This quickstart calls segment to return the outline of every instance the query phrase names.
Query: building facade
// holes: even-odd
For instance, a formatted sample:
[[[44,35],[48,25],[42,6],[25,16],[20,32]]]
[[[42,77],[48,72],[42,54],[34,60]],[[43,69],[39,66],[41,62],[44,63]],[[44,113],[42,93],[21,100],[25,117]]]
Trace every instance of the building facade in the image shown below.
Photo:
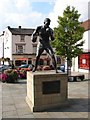
[[[86,73],[90,72],[90,19],[88,20],[84,22],[83,22],[81,26],[84,27],[85,31],[83,35],[83,39],[85,42],[83,46],[83,53],[76,58],[74,59],[73,57],[73,61],[71,62],[73,62],[72,71],[81,72],[86,72]]]
[[[20,25],[18,28],[12,28],[9,26],[4,30],[3,34],[0,35],[0,44],[1,44],[0,46],[2,46],[1,48],[0,57],[6,58],[10,58],[10,61],[13,61],[14,65],[17,66],[21,65],[22,63],[33,64],[34,64],[35,60],[36,51],[37,47],[37,42],[33,43],[32,44],[31,38],[32,32],[33,34],[34,29],[29,29],[23,28],[22,29]],[[45,63],[47,64],[48,59],[45,52],[42,55],[41,59],[40,60],[41,64],[43,64],[43,62],[47,62]]]
[[[34,66],[35,62],[35,58],[36,54],[37,46],[38,39],[37,38],[37,42],[33,43],[31,40],[31,36],[34,30],[35,29],[31,29],[23,28],[20,26],[17,28],[11,28],[9,25],[3,32],[0,36],[0,46],[3,46],[1,47],[0,58],[4,57],[2,58],[10,58],[10,61],[14,63],[15,66],[18,66],[22,64],[22,63],[33,64]],[[47,53],[44,51],[40,58],[39,64],[42,65],[49,65],[51,64],[51,60]],[[61,62],[60,57],[57,57],[57,62],[59,63]]]

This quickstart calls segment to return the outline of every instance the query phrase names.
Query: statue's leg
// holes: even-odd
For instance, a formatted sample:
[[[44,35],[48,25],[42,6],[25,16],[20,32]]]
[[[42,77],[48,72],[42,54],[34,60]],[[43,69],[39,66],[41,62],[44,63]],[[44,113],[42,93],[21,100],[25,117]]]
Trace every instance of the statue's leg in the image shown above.
[[[57,65],[56,60],[54,54],[50,55],[52,56],[52,60],[54,67],[54,68],[56,71],[56,73],[58,73],[57,69]]]
[[[43,48],[39,48],[37,52],[36,59],[35,66],[32,71],[33,72],[35,72],[37,68],[39,59],[41,55],[44,50]]]
[[[54,54],[54,53],[51,47],[50,47],[46,49],[45,49],[47,53],[51,56],[53,65],[55,70],[56,70],[56,73],[58,73],[57,69],[57,65],[56,60]]]

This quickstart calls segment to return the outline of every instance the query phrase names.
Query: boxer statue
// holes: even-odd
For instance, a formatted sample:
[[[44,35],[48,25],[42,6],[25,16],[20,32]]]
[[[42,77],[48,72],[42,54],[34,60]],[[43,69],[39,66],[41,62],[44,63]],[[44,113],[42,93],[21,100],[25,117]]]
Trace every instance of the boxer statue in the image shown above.
[[[36,59],[35,66],[32,71],[33,72],[35,72],[37,68],[39,59],[44,50],[51,56],[53,62],[54,68],[56,71],[57,74],[57,67],[56,60],[54,54],[54,52],[50,44],[50,40],[54,41],[52,40],[54,40],[54,36],[53,31],[49,26],[51,21],[49,18],[46,18],[44,21],[44,25],[42,26],[38,26],[33,33],[31,37],[32,41],[32,42],[36,42],[37,38],[37,35],[39,37],[39,41],[37,46],[37,50]]]

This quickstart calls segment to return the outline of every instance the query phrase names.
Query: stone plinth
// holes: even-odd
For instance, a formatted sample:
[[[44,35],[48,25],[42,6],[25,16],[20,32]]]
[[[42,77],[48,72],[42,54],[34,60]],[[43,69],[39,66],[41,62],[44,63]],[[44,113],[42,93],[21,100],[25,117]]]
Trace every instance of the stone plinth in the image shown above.
[[[65,73],[55,73],[55,71],[42,71],[44,72],[40,71],[42,72],[37,72],[31,73],[33,72],[27,72],[27,92],[26,101],[30,108],[32,112],[37,111],[41,111],[53,108],[59,107],[63,105],[66,105],[67,101],[67,81],[68,83],[67,74]]]

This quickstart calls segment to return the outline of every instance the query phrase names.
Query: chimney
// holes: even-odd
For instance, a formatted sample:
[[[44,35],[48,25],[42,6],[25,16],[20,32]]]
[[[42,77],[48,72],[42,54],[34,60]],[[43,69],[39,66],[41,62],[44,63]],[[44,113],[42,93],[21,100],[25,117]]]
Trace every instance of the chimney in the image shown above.
[[[19,29],[21,29],[21,26],[19,26]]]
[[[5,32],[6,31],[3,31],[3,36]]]
[[[8,29],[10,29],[10,26],[8,26]]]

